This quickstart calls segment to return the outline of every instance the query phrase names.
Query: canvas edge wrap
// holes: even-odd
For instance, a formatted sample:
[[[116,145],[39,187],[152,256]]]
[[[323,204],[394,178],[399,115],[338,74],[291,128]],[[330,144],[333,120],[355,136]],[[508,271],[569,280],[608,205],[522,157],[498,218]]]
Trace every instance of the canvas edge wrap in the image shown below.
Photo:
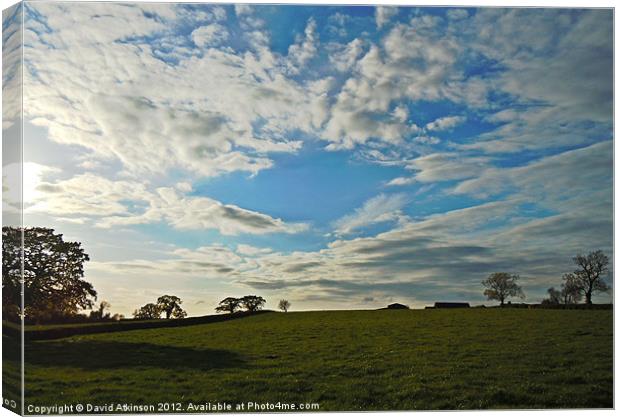
[[[9,322],[5,314],[4,297],[3,293],[3,351],[2,382],[2,407],[18,414],[23,414],[24,404],[24,338],[23,307],[24,303],[23,278],[23,117],[23,1],[3,10],[2,38],[3,74],[2,95],[3,139],[2,143],[3,187],[2,227],[12,227],[19,231],[16,240],[3,240],[3,256],[5,252],[5,245],[20,246],[12,249],[17,255],[16,263],[19,269],[19,295],[17,317]]]

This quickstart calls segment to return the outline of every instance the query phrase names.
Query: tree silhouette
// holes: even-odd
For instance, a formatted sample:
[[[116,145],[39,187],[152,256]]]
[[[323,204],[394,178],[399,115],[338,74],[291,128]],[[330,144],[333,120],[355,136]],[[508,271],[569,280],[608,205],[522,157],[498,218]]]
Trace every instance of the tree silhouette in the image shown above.
[[[100,302],[98,309],[94,311],[91,311],[90,316],[91,318],[96,319],[109,318],[110,314],[110,313],[105,314],[105,310],[109,309],[111,307],[110,303],[104,300]]]
[[[165,313],[166,319],[175,318],[184,318],[187,314],[181,307],[182,302],[180,298],[175,296],[169,295],[163,295],[157,299],[157,305],[161,311]]]
[[[541,304],[549,304],[556,305],[560,304],[561,300],[561,292],[553,287],[552,287],[547,290],[549,297],[549,298],[543,300]]]
[[[287,300],[283,299],[279,301],[278,308],[286,313],[289,309],[291,305],[291,303]]]
[[[265,305],[266,301],[263,297],[254,295],[248,295],[241,298],[241,304],[246,310],[250,312],[254,312],[259,310]]]
[[[496,300],[500,301],[500,305],[503,306],[506,299],[512,297],[516,297],[525,298],[525,297],[521,288],[517,283],[519,276],[515,274],[511,274],[503,272],[498,272],[490,275],[486,280],[482,281],[482,285],[486,288],[483,294],[490,300]]]
[[[228,297],[220,301],[219,305],[215,308],[216,312],[226,312],[230,314],[233,314],[239,307],[241,303],[241,299],[236,298],[232,297]]]
[[[592,296],[594,292],[606,292],[610,289],[607,284],[603,281],[603,275],[608,272],[608,267],[609,259],[601,250],[597,250],[586,255],[578,255],[573,258],[574,263],[579,267],[574,271],[575,283],[581,293],[585,296],[586,304],[592,304]]]
[[[22,231],[23,233],[23,262],[24,314],[26,318],[38,321],[75,315],[82,309],[91,309],[97,294],[92,284],[83,280],[84,274],[84,264],[90,257],[84,252],[80,242],[65,242],[61,234],[56,234],[53,229],[39,227],[25,228],[2,227],[3,278],[2,282],[5,310],[20,313],[21,293]]]
[[[104,300],[100,302],[99,309],[98,309],[100,317],[104,318],[104,314],[105,310],[108,310],[111,306],[112,305],[108,302]]]
[[[162,311],[158,305],[154,303],[148,303],[140,308],[139,310],[134,311],[133,316],[137,319],[159,319]]]
[[[563,304],[576,304],[581,300],[582,296],[579,283],[578,284],[577,279],[574,274],[570,273],[563,275],[563,282],[561,288],[561,296]]]

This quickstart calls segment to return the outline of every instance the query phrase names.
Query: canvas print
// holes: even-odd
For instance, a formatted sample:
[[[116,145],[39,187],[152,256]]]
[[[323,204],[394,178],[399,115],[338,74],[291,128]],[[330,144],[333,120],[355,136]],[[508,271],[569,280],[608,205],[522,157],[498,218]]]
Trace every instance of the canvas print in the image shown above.
[[[525,8],[25,1],[3,10],[2,398],[4,408],[22,415],[95,414],[613,408],[613,9]]]

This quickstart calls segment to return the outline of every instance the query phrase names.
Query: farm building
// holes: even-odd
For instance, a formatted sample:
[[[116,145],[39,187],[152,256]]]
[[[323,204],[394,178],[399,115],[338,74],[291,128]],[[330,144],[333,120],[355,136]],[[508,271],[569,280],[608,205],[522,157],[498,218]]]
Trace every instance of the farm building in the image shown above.
[[[394,303],[389,305],[385,308],[382,309],[408,309],[410,308],[406,305],[405,305],[398,303]]]
[[[432,307],[426,307],[427,309],[432,308],[468,308],[470,307],[469,303],[465,302],[435,302],[434,306]]]

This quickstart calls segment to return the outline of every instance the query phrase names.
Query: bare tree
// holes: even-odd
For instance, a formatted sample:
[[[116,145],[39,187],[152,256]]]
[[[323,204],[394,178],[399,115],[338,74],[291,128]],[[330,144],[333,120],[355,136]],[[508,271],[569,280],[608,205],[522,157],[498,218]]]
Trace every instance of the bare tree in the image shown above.
[[[541,304],[548,304],[557,305],[561,303],[561,291],[557,290],[553,287],[552,287],[547,290],[547,292],[549,296],[548,298],[543,300]]]
[[[490,300],[496,300],[500,301],[500,305],[503,306],[506,299],[512,297],[526,298],[525,297],[521,288],[517,283],[519,276],[515,274],[511,274],[504,272],[498,272],[490,275],[486,280],[482,281],[482,285],[486,288],[483,294]]]
[[[563,282],[561,288],[561,299],[563,304],[577,304],[581,300],[582,296],[579,284],[575,275],[571,273],[568,273],[563,275]]]
[[[601,250],[597,250],[586,255],[578,255],[573,258],[574,263],[579,267],[574,273],[576,281],[581,293],[585,296],[586,304],[592,304],[592,294],[595,292],[607,292],[609,289],[608,285],[603,281],[603,275],[608,272],[608,267],[609,259]]]
[[[283,299],[279,301],[278,308],[286,313],[289,309],[291,305],[291,303],[287,300]]]

